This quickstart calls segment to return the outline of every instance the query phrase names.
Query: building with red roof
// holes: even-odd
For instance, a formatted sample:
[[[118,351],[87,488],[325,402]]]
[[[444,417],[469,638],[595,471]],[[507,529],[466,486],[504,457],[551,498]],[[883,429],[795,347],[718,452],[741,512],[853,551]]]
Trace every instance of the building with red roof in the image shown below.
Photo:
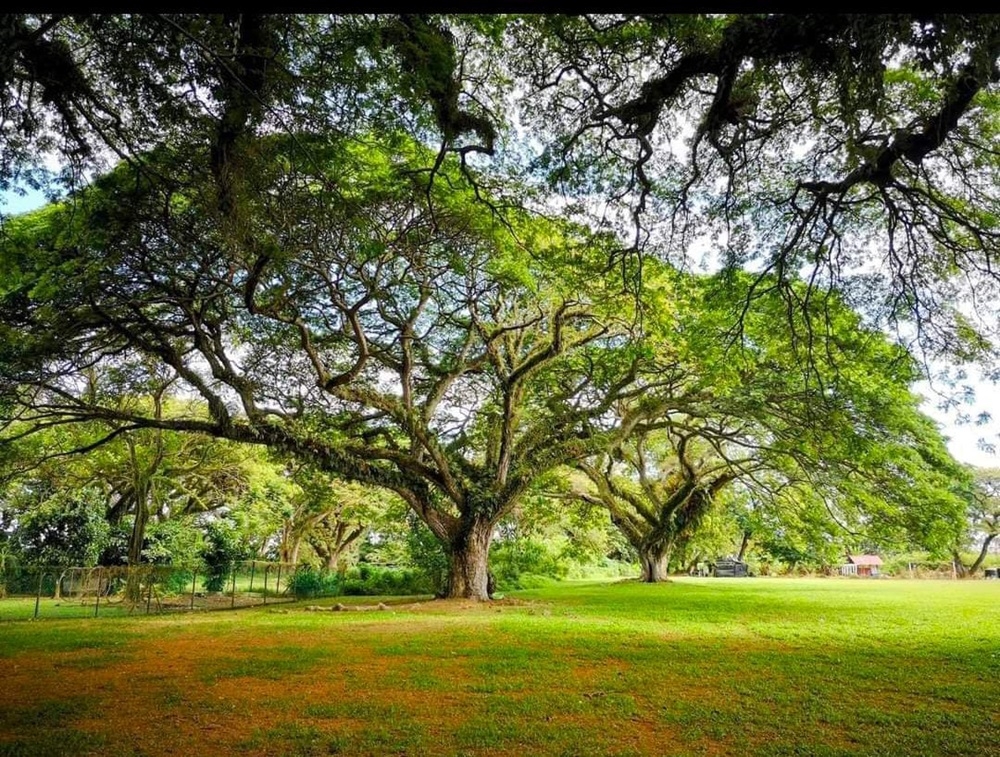
[[[879,556],[871,554],[864,554],[860,555],[848,555],[846,564],[841,567],[841,575],[850,575],[865,576],[869,577],[878,576],[883,562]]]

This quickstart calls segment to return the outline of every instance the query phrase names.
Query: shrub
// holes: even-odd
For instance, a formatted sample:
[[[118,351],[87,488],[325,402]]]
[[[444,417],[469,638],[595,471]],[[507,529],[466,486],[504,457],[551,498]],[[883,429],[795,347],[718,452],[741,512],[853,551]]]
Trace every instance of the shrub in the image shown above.
[[[202,554],[206,567],[205,590],[212,592],[218,592],[224,589],[226,580],[237,562],[251,558],[249,551],[241,541],[233,524],[223,520],[210,522],[205,529],[205,543]]]
[[[422,569],[406,569],[382,567],[362,563],[346,572],[342,581],[341,590],[344,595],[366,596],[431,594],[436,591],[435,579]]]
[[[302,566],[294,573],[288,584],[289,591],[299,598],[308,598],[322,596],[374,596],[428,594],[433,593],[433,581],[424,571],[417,569],[404,569],[383,567],[363,563],[346,571],[342,576],[328,571]]]
[[[297,598],[308,598],[322,596],[337,596],[340,592],[340,580],[337,574],[307,566],[300,566],[292,576],[288,583],[288,590]]]
[[[412,513],[407,513],[407,521],[409,528],[407,533],[406,544],[409,561],[424,578],[429,586],[429,593],[438,594],[446,584],[449,568],[449,557],[441,543],[424,523]],[[406,593],[425,593],[424,591]]]
[[[526,582],[538,585],[534,579],[527,580],[527,576],[561,579],[566,577],[569,571],[569,562],[553,552],[545,543],[528,538],[517,538],[494,543],[490,553],[490,568],[495,577],[497,589],[504,590],[527,588]]]
[[[190,570],[182,569],[172,569],[160,574],[158,578],[158,582],[163,591],[169,594],[183,594],[190,591],[193,578],[193,574]]]
[[[24,513],[20,521],[17,533],[19,551],[26,563],[42,566],[94,566],[110,538],[110,528],[105,515],[105,505],[102,492],[95,488],[88,487],[75,491],[59,491]]]
[[[589,564],[572,563],[566,577],[573,579],[599,579],[632,578],[641,570],[636,562],[609,558],[605,558],[599,561]]]

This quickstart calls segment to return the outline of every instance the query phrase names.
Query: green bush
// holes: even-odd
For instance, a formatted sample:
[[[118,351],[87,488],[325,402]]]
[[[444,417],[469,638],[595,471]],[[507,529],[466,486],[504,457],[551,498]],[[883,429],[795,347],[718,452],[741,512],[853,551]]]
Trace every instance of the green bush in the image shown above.
[[[40,576],[42,580],[41,592],[43,596],[53,596],[55,589],[57,573],[43,568],[37,568],[15,565],[8,568],[0,579],[4,584],[4,591],[9,595],[34,595],[38,590]]]
[[[202,555],[206,568],[205,589],[211,592],[219,592],[224,590],[226,581],[236,563],[240,561],[250,559],[251,553],[243,543],[234,525],[224,520],[209,522],[205,529],[205,540]]]
[[[352,596],[375,596],[428,594],[433,593],[433,581],[424,571],[417,569],[405,569],[382,567],[363,563],[348,570],[342,575],[305,566],[300,567],[293,575],[288,584],[289,591],[298,598],[347,595]]]
[[[559,583],[560,579],[555,577],[530,573],[522,573],[517,577],[516,586],[512,587],[518,589],[540,589],[552,586]]]
[[[427,571],[417,568],[405,569],[381,567],[362,563],[346,572],[341,584],[341,592],[345,595],[364,596],[433,594],[436,590],[436,584],[433,576],[428,575]]]
[[[421,520],[412,513],[407,513],[408,530],[406,540],[406,551],[413,568],[428,581],[429,593],[437,594],[446,586],[449,568],[449,557],[440,541]],[[406,593],[425,593],[424,591]]]
[[[16,548],[25,563],[41,566],[94,566],[110,538],[111,528],[106,519],[103,493],[95,487],[86,487],[75,491],[59,491],[26,511],[20,518],[16,535]]]
[[[534,587],[538,587],[537,578],[562,579],[566,577],[569,571],[569,561],[552,551],[545,543],[529,538],[517,538],[506,541],[494,542],[490,552],[490,568],[494,576],[497,590],[510,590],[530,587],[525,584],[530,583]]]
[[[169,594],[183,594],[191,591],[191,584],[194,576],[190,570],[180,569],[174,569],[163,572],[159,575],[157,581],[162,590]]]
[[[591,564],[585,564],[575,563],[571,564],[566,577],[573,579],[599,579],[632,578],[636,576],[640,569],[636,562],[609,558],[605,558]]]
[[[340,580],[338,574],[301,565],[292,576],[288,583],[288,589],[297,599],[324,596],[335,596],[341,593]]]

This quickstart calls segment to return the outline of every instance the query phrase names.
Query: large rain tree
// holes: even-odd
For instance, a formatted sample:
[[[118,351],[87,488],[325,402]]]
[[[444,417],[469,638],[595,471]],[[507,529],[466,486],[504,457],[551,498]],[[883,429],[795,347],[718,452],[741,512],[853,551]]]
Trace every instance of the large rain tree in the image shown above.
[[[277,138],[260,142],[252,192],[247,191],[239,212],[245,226],[235,237],[225,220],[213,223],[214,182],[196,183],[200,158],[153,152],[139,172],[126,165],[77,197],[9,224],[6,306],[20,313],[6,325],[8,386],[23,410],[18,421],[31,429],[73,418],[114,422],[124,431],[152,428],[200,433],[270,447],[352,481],[390,489],[403,498],[445,545],[452,559],[449,591],[456,596],[486,597],[488,549],[493,527],[541,474],[622,438],[664,398],[655,387],[675,380],[671,355],[652,356],[631,340],[633,302],[604,270],[603,251],[571,226],[508,210],[505,223],[458,183],[426,185],[420,170],[422,149],[403,139],[392,148],[363,143],[310,140],[310,155],[323,159],[322,170],[294,158],[293,141]],[[80,389],[79,376],[94,364],[142,364],[152,358],[171,371],[179,386],[201,397],[209,417],[166,417],[112,407]],[[628,397],[630,411],[614,419],[608,409]]]
[[[46,154],[84,176],[108,158],[133,158],[156,146],[196,143],[208,150],[223,213],[236,207],[245,139],[274,131],[350,133],[391,124],[489,169],[545,177],[569,201],[591,198],[606,220],[630,227],[619,249],[637,252],[668,237],[667,255],[686,257],[699,236],[732,268],[753,262],[789,284],[805,269],[816,284],[845,286],[889,322],[911,316],[928,346],[954,348],[967,327],[954,308],[956,289],[975,287],[984,308],[996,283],[997,87],[1000,80],[1000,15],[916,14],[641,14],[496,16],[275,14],[7,15],[0,29],[4,83],[0,101],[4,148],[0,179],[30,179]]]
[[[926,545],[943,538],[965,519],[961,493],[966,480],[963,469],[950,457],[936,425],[919,411],[919,399],[908,388],[919,374],[911,356],[876,332],[861,327],[859,315],[833,300],[824,304],[832,330],[811,361],[799,361],[787,331],[773,328],[786,314],[783,299],[775,292],[744,317],[747,349],[729,349],[724,334],[729,304],[742,299],[753,278],[683,277],[686,299],[699,301],[665,316],[662,309],[648,318],[665,320],[658,331],[649,324],[647,340],[664,339],[690,355],[686,363],[692,370],[644,395],[666,392],[673,398],[662,415],[648,417],[622,442],[594,457],[576,461],[575,497],[603,506],[640,556],[644,581],[664,580],[672,554],[687,545],[723,490],[738,482],[743,493],[771,502],[774,511],[795,507],[798,499],[810,498],[826,504],[832,528],[866,530],[874,539],[894,531]],[[650,265],[646,286],[647,296],[661,287],[665,273]],[[627,412],[628,401],[616,405],[618,412]]]
[[[615,298],[623,283],[641,301],[646,255],[685,259],[700,245],[730,270],[749,264],[762,276],[730,314],[729,340],[746,349],[745,315],[773,290],[807,320],[784,319],[800,360],[814,363],[830,329],[827,309],[813,310],[832,285],[876,323],[917,337],[930,354],[989,361],[996,318],[976,319],[996,301],[995,104],[1000,21],[995,16],[908,15],[499,17],[260,15],[26,15],[3,19],[0,112],[3,187],[37,180],[39,163],[54,159],[71,189],[122,160],[102,200],[77,196],[46,221],[42,242],[5,223],[21,259],[4,272],[4,387],[52,385],[55,366],[71,373],[86,361],[154,355],[207,403],[211,420],[183,419],[189,428],[322,458],[330,471],[397,491],[451,549],[454,593],[483,594],[482,542],[492,520],[546,464],[526,453],[537,408],[558,413],[536,397],[562,399],[560,424],[547,418],[551,457],[581,453],[602,434],[623,433],[581,418],[630,383],[632,360],[596,360],[594,351],[622,347],[628,306]],[[618,238],[598,246],[606,269],[576,261],[554,231],[531,229],[510,199],[539,178],[533,206],[594,216]],[[379,133],[407,156],[397,169],[353,157],[341,146]],[[971,291],[985,310],[962,313],[957,299]],[[435,148],[415,151],[401,133]],[[517,406],[512,424],[495,422]]]
[[[4,188],[41,182],[44,162],[60,166],[59,178],[72,188],[121,158],[132,161],[156,146],[202,149],[215,181],[215,208],[239,231],[240,198],[255,138],[273,132],[361,133],[374,128],[399,128],[437,148],[424,166],[431,182],[443,156],[454,153],[497,186],[510,177],[537,179],[542,202],[594,217],[622,233],[608,260],[663,255],[678,263],[704,251],[715,264],[750,268],[771,277],[748,294],[748,306],[771,285],[780,288],[790,309],[812,312],[806,300],[834,285],[875,323],[919,342],[929,357],[979,361],[995,371],[997,162],[995,153],[1000,15],[914,14],[643,14],[496,16],[271,14],[7,15],[0,26],[4,86],[0,91],[0,181]],[[641,295],[643,265],[623,265],[624,282]],[[811,283],[805,300],[792,284],[801,276]],[[742,309],[732,313],[738,337]]]

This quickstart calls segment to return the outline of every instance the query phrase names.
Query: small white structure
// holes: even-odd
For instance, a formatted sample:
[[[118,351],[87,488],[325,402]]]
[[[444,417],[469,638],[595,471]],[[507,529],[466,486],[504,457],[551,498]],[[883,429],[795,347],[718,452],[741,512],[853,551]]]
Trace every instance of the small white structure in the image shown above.
[[[874,577],[879,575],[879,568],[883,564],[881,558],[876,555],[867,554],[863,555],[848,555],[846,564],[842,565],[840,570],[841,575],[850,576],[865,576]]]

